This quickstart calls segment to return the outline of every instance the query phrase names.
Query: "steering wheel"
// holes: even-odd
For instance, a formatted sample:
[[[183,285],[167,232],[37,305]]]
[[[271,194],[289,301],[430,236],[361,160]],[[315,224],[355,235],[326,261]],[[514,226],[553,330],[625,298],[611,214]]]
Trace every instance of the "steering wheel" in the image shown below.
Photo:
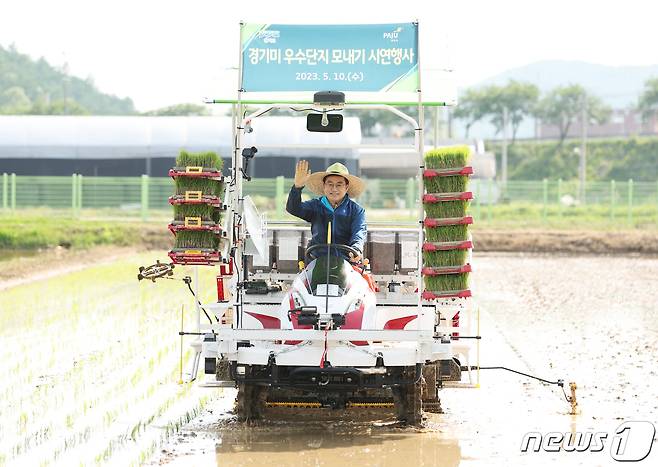
[[[316,244],[307,248],[305,252],[305,259],[309,257],[312,259],[316,259],[318,250],[324,249],[325,252],[329,248],[334,248],[342,251],[348,253],[348,258],[350,252],[354,257],[361,256],[360,252],[351,246],[339,244]]]

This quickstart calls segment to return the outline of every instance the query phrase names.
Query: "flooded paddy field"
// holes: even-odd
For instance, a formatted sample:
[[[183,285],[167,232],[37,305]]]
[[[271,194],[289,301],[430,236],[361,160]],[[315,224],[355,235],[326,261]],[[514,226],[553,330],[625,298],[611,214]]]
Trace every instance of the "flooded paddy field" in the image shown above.
[[[476,256],[473,288],[482,310],[481,366],[504,366],[551,380],[564,379],[567,393],[569,381],[577,384],[578,415],[569,415],[570,407],[561,388],[501,370],[481,370],[481,388],[444,389],[441,393],[444,414],[428,414],[423,428],[398,427],[391,412],[359,412],[358,408],[345,412],[312,409],[283,413],[270,413],[270,418],[252,427],[237,423],[230,413],[235,390],[227,390],[167,443],[147,464],[181,466],[288,465],[315,466],[370,465],[376,466],[499,465],[621,465],[609,455],[616,429],[625,421],[648,421],[658,426],[658,258],[585,256],[553,256],[489,253]],[[599,452],[548,452],[543,448],[521,453],[523,437],[529,432],[573,434],[606,433],[605,448]],[[655,440],[650,454],[636,465],[657,465],[658,444]]]
[[[560,388],[497,369],[480,371],[480,388],[446,388],[440,393],[445,414],[429,414],[422,429],[397,426],[392,411],[356,409],[340,412],[317,409],[271,410],[268,419],[251,427],[237,422],[232,414],[234,389],[205,389],[178,383],[180,303],[188,305],[186,326],[192,326],[189,294],[179,282],[137,283],[136,265],[153,263],[154,254],[137,255],[0,290],[0,366],[3,372],[0,389],[0,465],[170,465],[174,466],[293,465],[307,466],[372,465],[384,466],[485,465],[621,465],[609,455],[616,428],[626,421],[658,422],[658,259],[650,257],[557,256],[481,253],[474,258],[473,289],[481,308],[481,365],[504,366],[554,381],[576,382],[580,414],[573,416]],[[605,448],[601,452],[521,451],[522,439],[526,433],[608,433]],[[658,444],[654,443],[651,453],[637,465],[658,465]]]

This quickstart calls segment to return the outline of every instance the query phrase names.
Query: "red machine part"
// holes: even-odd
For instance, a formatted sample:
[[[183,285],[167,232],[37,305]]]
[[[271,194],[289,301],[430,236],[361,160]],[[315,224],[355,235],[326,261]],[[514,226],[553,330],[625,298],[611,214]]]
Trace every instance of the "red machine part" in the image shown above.
[[[425,169],[423,172],[423,177],[428,178],[446,176],[469,175],[473,174],[473,167],[469,166],[458,168],[436,169]]]
[[[472,241],[468,240],[467,241],[447,242],[425,242],[423,245],[422,250],[427,252],[438,251],[442,251],[460,249],[468,249],[472,248]]]
[[[228,263],[221,263],[219,266],[219,273],[216,277],[217,289],[218,302],[226,302],[227,300],[225,291],[225,287],[224,280],[231,277],[233,274],[233,258],[230,258]]]
[[[421,273],[425,276],[433,276],[451,274],[459,274],[463,273],[472,272],[471,264],[467,264],[462,266],[442,267],[423,267]]]
[[[222,202],[219,196],[206,195],[202,195],[197,199],[186,199],[184,195],[173,195],[168,198],[169,204],[173,205],[186,204],[204,204],[213,206],[218,207],[222,207]]]
[[[180,249],[169,251],[168,255],[175,264],[190,265],[210,265],[215,264],[221,261],[221,256],[218,250],[199,250],[185,249],[187,250]]]
[[[464,298],[471,297],[471,292],[468,288],[464,290],[454,291],[432,291],[424,290],[421,295],[424,300],[429,300],[449,298]]]
[[[434,203],[446,201],[467,200],[473,199],[473,192],[456,192],[454,193],[428,193],[423,195],[423,203]]]
[[[175,167],[169,170],[168,175],[173,178],[180,177],[191,177],[210,178],[218,180],[222,182],[224,178],[222,174],[219,170],[212,168],[194,167]]]
[[[386,330],[402,330],[408,323],[417,318],[417,315],[412,315],[390,320],[385,323],[384,328]]]
[[[432,218],[426,218],[423,222],[424,226],[431,228],[444,226],[457,225],[468,225],[473,224],[473,220],[472,216],[468,216],[460,218],[438,218],[440,219]]]
[[[452,326],[455,327],[459,327],[460,321],[460,313],[458,310],[452,318]],[[453,332],[451,337],[458,339],[459,337],[459,332]]]

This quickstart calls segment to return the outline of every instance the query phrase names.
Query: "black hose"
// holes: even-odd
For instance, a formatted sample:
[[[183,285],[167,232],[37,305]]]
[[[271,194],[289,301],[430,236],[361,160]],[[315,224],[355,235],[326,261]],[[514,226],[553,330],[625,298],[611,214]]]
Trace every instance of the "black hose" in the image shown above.
[[[564,387],[564,381],[560,379],[556,381],[551,381],[535,376],[502,366],[489,366],[485,367],[479,366],[470,366],[470,370],[493,370],[497,369],[509,371],[518,374],[549,384],[556,385],[560,387]],[[466,371],[469,370],[469,366],[462,366],[461,369]]]
[[[562,390],[566,401],[570,403],[571,399],[567,395],[564,388],[564,380],[560,379],[556,381],[551,381],[516,370],[505,367],[499,366],[481,367],[483,366],[461,366],[461,371],[473,370],[496,370],[496,369],[509,371],[513,373],[519,374],[548,384],[555,385],[559,386]]]
[[[213,324],[212,320],[207,312],[203,307],[201,303],[198,299],[195,293],[191,287],[191,278],[190,280],[187,276],[184,280],[188,288],[192,294],[195,298],[199,306],[204,313],[208,319],[211,325]]]

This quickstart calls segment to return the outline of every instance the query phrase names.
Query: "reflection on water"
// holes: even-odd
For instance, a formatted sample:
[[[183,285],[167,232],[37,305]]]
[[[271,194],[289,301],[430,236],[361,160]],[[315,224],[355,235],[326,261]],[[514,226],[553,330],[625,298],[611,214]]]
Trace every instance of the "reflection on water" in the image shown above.
[[[440,433],[418,431],[386,424],[335,422],[273,422],[252,428],[236,427],[223,429],[216,433],[216,460],[218,466],[233,465],[304,465],[338,466],[343,465],[414,466],[455,466],[460,464],[461,453],[458,441],[454,439],[444,439]]]

